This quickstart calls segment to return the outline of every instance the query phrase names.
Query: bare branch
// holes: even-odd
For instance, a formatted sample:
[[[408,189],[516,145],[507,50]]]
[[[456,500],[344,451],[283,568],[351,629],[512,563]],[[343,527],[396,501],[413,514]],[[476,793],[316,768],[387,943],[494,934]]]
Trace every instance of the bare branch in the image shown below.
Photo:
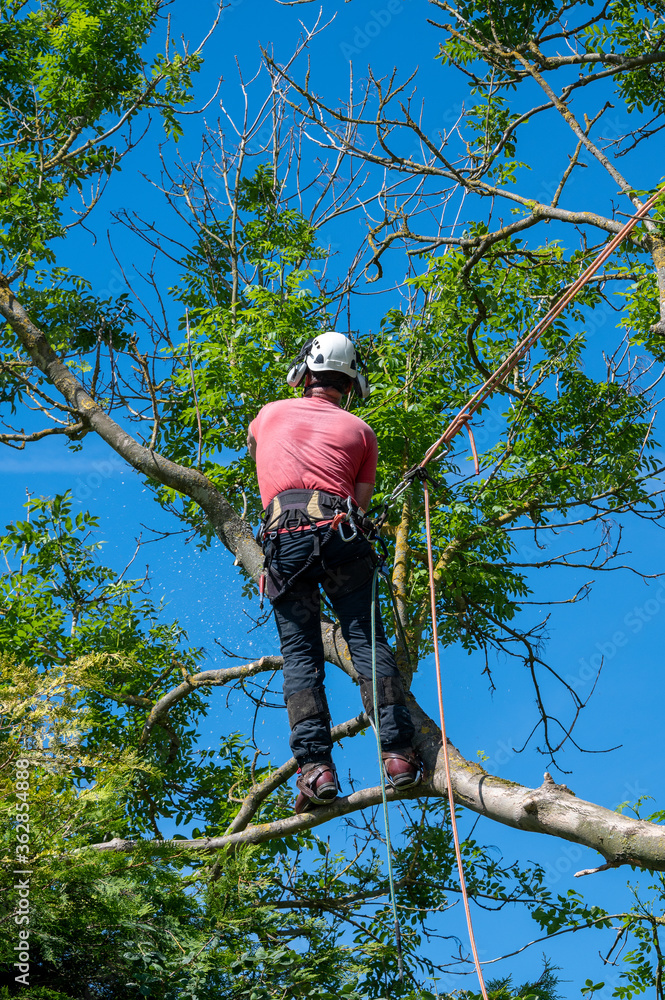
[[[163,718],[174,705],[197,689],[203,687],[224,685],[234,680],[242,680],[260,673],[281,668],[282,664],[282,657],[276,656],[263,656],[258,660],[248,664],[235,666],[216,670],[211,670],[188,676],[183,683],[174,688],[162,697],[154,704],[146,721],[141,739],[142,743],[146,741],[152,728]]]

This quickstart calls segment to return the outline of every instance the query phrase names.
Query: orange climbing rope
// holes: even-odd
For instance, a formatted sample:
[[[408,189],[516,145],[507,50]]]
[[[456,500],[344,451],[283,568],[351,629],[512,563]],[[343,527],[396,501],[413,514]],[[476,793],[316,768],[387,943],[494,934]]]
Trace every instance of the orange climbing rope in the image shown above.
[[[643,219],[663,192],[659,190],[651,196],[629,220],[604,248],[595,260],[576,280],[562,297],[547,313],[531,332],[524,337],[496,370],[456,415],[438,440],[430,447],[418,468],[425,468],[441,446],[449,443],[470,419],[483,403],[535,344],[539,338],[573,299],[577,293],[606,261],[639,221]]]
[[[663,192],[658,191],[647,200],[605,247],[594,261],[572,285],[529,334],[524,337],[496,370],[455,416],[439,439],[428,449],[421,463],[407,472],[386,503],[386,512],[391,503],[416,479],[420,479],[423,484],[433,640],[440,722],[446,781],[455,851],[471,949],[483,999],[488,999],[474,934],[457,828],[444,714],[441,671],[438,644],[435,585],[427,465],[442,445],[447,445],[466,424],[468,430],[476,471],[479,472],[476,446],[469,423],[472,416],[532,347],[543,333],[573,299],[577,293],[596,272],[656,202]]]
[[[445,772],[452,831],[463,902],[466,916],[469,939],[480,987],[484,1000],[488,1000],[487,993],[476,945],[461,854],[454,799],[453,798],[449,756],[444,714],[441,671],[439,656],[436,611],[436,599],[430,518],[429,492],[427,481],[423,481],[424,494],[431,608],[433,638],[441,735],[444,755]]]

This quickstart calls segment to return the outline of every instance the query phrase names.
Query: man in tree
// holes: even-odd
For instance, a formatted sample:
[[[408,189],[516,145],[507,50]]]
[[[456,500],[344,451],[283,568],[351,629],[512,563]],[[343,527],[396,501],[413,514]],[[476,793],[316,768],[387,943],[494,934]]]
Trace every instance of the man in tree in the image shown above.
[[[362,701],[367,714],[374,722],[371,627],[371,607],[376,556],[358,525],[370,501],[375,481],[378,449],[376,435],[366,423],[339,406],[343,397],[353,390],[366,399],[370,385],[357,370],[356,351],[344,334],[330,331],[304,345],[286,379],[294,389],[305,382],[302,398],[276,401],[263,407],[248,429],[248,449],[255,460],[265,518],[262,529],[266,559],[266,590],[273,604],[283,657],[284,693],[291,729],[290,745],[298,764],[296,813],[333,801],[340,789],[331,753],[330,717],[324,687],[324,658],[320,622],[320,584],[333,604],[359,676]],[[419,783],[421,765],[412,747],[414,728],[406,703],[402,682],[377,610],[376,619],[376,659],[378,714],[384,771],[389,782],[400,790]]]

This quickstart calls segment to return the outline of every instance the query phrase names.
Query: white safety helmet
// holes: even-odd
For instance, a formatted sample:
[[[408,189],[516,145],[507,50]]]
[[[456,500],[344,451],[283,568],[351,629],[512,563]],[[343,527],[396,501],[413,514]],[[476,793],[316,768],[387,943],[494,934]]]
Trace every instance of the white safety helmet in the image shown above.
[[[354,389],[361,398],[366,399],[370,393],[369,381],[357,370],[357,357],[353,342],[344,334],[333,330],[321,334],[305,345],[291,367],[287,375],[287,383],[294,389],[301,384],[308,370],[312,372],[332,371],[347,375],[353,382]]]

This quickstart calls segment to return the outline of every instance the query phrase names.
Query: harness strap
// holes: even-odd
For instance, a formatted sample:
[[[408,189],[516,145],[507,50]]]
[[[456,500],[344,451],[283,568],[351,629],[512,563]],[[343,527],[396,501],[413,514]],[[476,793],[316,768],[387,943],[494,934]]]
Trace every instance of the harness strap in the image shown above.
[[[269,594],[271,602],[277,601],[289,591],[301,576],[305,574],[320,557],[322,549],[334,534],[330,526],[322,538],[316,525],[312,525],[313,541],[312,550],[302,566],[284,582],[276,594]],[[277,537],[277,532],[272,532],[269,537],[269,541],[265,549],[264,571],[268,574],[274,554],[274,543]]]
[[[276,529],[277,535],[286,534],[315,530],[316,527],[320,527],[331,524],[334,531],[336,526],[333,521],[327,521],[314,522],[316,524],[303,524],[292,527],[283,527]]]
[[[344,510],[347,506],[348,501],[341,497],[322,490],[291,489],[283,491],[275,496],[266,507],[264,518],[264,532],[268,532],[288,526],[291,520],[297,524],[328,521],[334,518],[335,514]]]

